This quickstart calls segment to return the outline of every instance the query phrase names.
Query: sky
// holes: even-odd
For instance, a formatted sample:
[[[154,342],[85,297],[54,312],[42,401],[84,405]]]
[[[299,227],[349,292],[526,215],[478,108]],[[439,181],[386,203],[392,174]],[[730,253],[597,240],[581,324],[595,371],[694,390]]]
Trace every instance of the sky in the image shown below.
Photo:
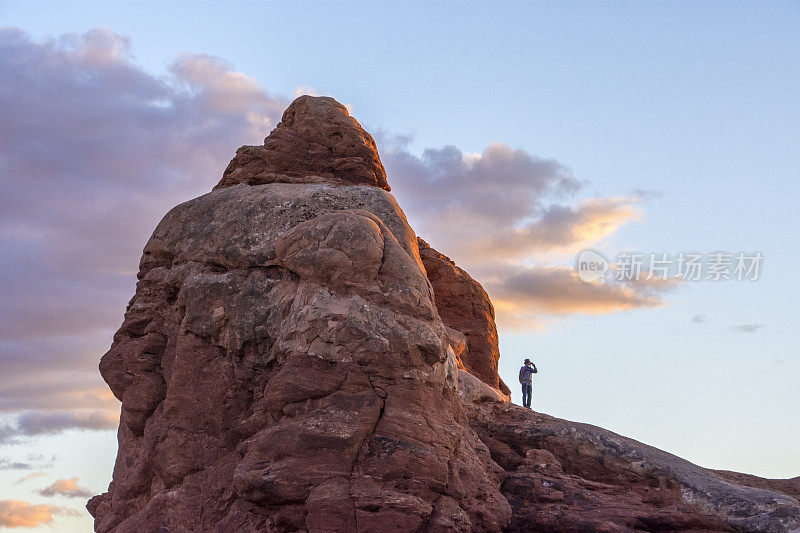
[[[523,358],[531,357],[539,369],[534,386],[534,409],[563,418],[594,424],[658,447],[702,465],[780,478],[800,476],[800,345],[797,341],[796,285],[800,149],[800,2],[605,2],[383,3],[49,2],[0,0],[0,361],[0,529],[87,531],[92,520],[83,508],[87,495],[103,492],[112,476],[119,406],[96,371],[133,292],[140,251],[161,216],[173,205],[210,191],[239,145],[260,144],[297,94],[331,95],[340,100],[376,139],[392,190],[418,234],[481,281],[494,302],[500,335],[500,374],[520,402],[516,375]],[[619,268],[618,253],[760,253],[764,258],[756,280],[626,280],[581,281],[575,269],[577,253],[593,248]]]

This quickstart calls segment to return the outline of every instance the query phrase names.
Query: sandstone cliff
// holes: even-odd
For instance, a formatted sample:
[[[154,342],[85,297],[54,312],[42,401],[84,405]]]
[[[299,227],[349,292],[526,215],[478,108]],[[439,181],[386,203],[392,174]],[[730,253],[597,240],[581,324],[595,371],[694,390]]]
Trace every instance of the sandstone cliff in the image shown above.
[[[241,147],[213,192],[175,207],[163,218],[145,247],[136,290],[109,352],[100,360],[101,373],[122,405],[117,462],[108,491],[87,503],[98,531],[605,531],[694,529],[787,531],[800,527],[800,503],[780,487],[706,470],[661,451],[591,426],[563,421],[511,405],[497,370],[499,354],[492,304],[476,280],[417,238],[391,193],[373,140],[335,99],[306,97],[294,101],[262,147]]]

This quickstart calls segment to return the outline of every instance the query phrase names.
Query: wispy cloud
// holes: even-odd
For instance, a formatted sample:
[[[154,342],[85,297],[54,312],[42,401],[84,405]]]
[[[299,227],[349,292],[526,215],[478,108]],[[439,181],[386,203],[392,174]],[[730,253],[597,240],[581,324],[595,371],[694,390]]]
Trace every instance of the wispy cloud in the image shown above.
[[[86,430],[109,430],[118,427],[119,413],[101,409],[94,410],[60,411],[42,411],[24,412],[16,417],[14,424],[8,424],[0,428],[0,444],[17,442],[20,437],[29,437],[50,434],[57,434],[71,429]]]
[[[49,476],[49,474],[45,472],[41,471],[36,471],[22,477],[18,479],[15,483],[17,485],[22,484],[26,482],[31,480]]]
[[[77,497],[86,498],[91,497],[93,493],[89,489],[78,485],[78,477],[72,477],[68,479],[59,479],[38,492],[41,496],[50,497],[58,495],[68,497]]]
[[[12,461],[6,458],[0,457],[0,470],[28,470],[33,468],[32,464],[27,462],[19,461]],[[3,431],[0,427],[0,444],[3,440],[2,433]]]
[[[426,240],[447,242],[448,254],[462,262],[468,258],[481,258],[501,250],[503,254],[525,255],[525,251],[508,246],[508,242],[542,217],[547,209],[543,200],[549,197],[563,198],[578,190],[581,184],[566,167],[554,160],[538,158],[523,150],[516,150],[504,144],[491,144],[480,154],[466,154],[454,146],[427,150],[419,157],[409,153],[402,139],[382,154],[396,197],[418,227],[423,225]]]
[[[319,91],[315,87],[309,86],[301,86],[294,90],[294,96],[297,97],[304,95],[317,96],[319,95]]]
[[[616,198],[591,198],[579,201],[573,206],[554,204],[542,210],[541,216],[519,229],[509,231],[509,239],[503,245],[522,256],[548,249],[564,249],[573,250],[599,241],[615,232],[626,223],[639,219],[641,211],[637,206],[641,200],[636,195]]]
[[[0,527],[14,528],[19,527],[33,527],[52,524],[55,516],[68,516],[73,517],[80,516],[80,512],[61,506],[40,504],[36,505],[25,501],[7,499],[9,500],[0,500]]]
[[[749,324],[744,324],[733,326],[732,325],[731,329],[737,332],[744,333],[753,333],[765,327],[765,325],[757,323],[751,323]]]
[[[692,316],[691,322],[694,324],[699,324],[703,323],[707,321],[707,316],[702,314],[698,314],[693,317]]]
[[[48,458],[39,454],[28,454],[24,461],[20,460],[11,460],[4,457],[0,457],[0,470],[30,470],[37,469],[39,470],[51,467],[53,463],[54,457]],[[0,437],[0,443],[4,442],[3,441],[2,437]],[[3,429],[0,429],[0,434],[2,434]]]

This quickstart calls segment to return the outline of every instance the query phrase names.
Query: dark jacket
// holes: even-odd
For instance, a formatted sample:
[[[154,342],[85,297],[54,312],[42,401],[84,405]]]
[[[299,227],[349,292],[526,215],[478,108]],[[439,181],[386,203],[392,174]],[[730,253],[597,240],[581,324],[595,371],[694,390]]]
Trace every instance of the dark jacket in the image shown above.
[[[532,383],[532,374],[536,373],[538,372],[534,365],[528,367],[527,365],[523,365],[519,373],[519,379],[520,383]]]

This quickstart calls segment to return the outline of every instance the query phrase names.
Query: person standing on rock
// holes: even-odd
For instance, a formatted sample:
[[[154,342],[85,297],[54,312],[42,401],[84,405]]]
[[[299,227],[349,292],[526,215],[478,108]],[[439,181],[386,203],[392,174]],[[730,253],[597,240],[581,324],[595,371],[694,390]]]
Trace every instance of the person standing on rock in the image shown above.
[[[538,372],[537,368],[530,360],[526,358],[523,365],[520,370],[519,375],[519,380],[522,386],[523,406],[530,409],[531,408],[532,390],[532,375]]]

